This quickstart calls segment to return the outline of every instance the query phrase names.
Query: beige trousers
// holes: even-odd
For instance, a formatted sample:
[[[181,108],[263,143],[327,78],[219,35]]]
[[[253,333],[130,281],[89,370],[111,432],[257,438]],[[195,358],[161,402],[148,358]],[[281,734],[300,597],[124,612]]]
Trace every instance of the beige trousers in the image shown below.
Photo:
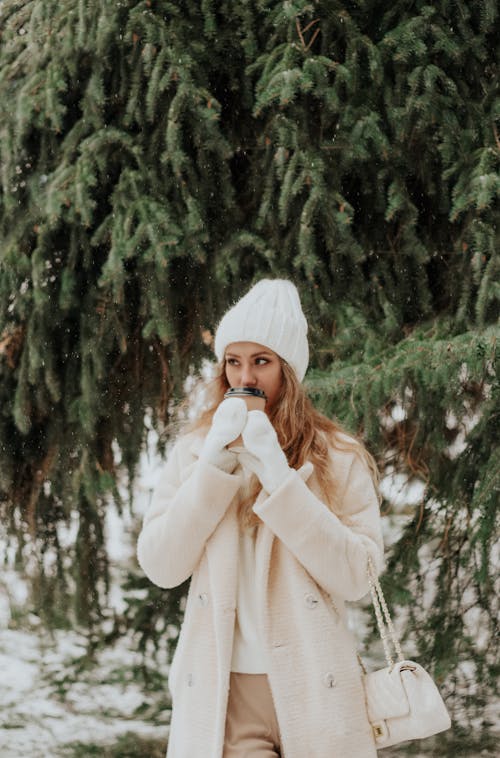
[[[231,672],[230,677],[230,688],[229,692],[223,758],[274,758],[282,755],[278,723],[266,674],[251,674]]]

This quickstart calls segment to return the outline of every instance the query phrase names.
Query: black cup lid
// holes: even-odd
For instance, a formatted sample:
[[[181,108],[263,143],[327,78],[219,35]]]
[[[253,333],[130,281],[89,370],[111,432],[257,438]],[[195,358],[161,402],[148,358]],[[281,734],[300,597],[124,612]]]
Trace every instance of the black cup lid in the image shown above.
[[[253,387],[232,387],[226,391],[224,396],[225,398],[235,396],[253,396],[265,399],[267,399],[265,393],[260,389]]]

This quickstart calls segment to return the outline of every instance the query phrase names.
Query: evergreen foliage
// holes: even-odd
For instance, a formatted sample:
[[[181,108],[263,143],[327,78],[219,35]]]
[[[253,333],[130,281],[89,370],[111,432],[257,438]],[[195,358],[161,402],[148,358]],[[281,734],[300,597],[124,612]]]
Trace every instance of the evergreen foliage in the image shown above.
[[[144,414],[148,411],[156,428],[165,429],[190,366],[209,354],[201,335],[213,327],[227,305],[261,275],[289,276],[297,283],[310,318],[314,360],[308,383],[318,405],[364,436],[381,464],[423,479],[427,485],[421,506],[390,555],[388,592],[407,607],[421,649],[442,677],[463,695],[465,674],[457,663],[474,661],[470,690],[481,680],[480,704],[494,681],[492,544],[499,484],[498,385],[500,99],[498,92],[498,7],[494,0],[418,2],[231,2],[227,0],[142,1],[4,0],[0,5],[0,495],[3,517],[20,543],[20,560],[30,553],[39,564],[38,610],[50,604],[61,615],[74,595],[78,620],[95,624],[105,603],[109,567],[104,545],[104,516],[110,496],[119,500],[117,477],[126,468],[131,482],[145,435]],[[469,608],[484,628],[480,643],[464,634],[463,620]],[[430,610],[417,581],[432,567],[436,594]],[[74,520],[79,530],[73,547],[61,544],[61,528]],[[157,628],[141,613],[136,618],[145,643]],[[403,408],[403,421],[390,416],[395,405]]]

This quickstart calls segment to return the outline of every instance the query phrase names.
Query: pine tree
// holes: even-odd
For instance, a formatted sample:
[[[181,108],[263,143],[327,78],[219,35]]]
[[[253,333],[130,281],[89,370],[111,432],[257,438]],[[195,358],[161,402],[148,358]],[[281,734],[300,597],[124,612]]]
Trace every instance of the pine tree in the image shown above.
[[[102,520],[110,497],[118,498],[117,478],[125,468],[132,482],[145,432],[145,412],[166,439],[169,420],[189,369],[210,353],[203,340],[230,301],[262,275],[289,276],[298,284],[310,322],[314,361],[307,383],[318,406],[362,435],[384,470],[396,469],[425,482],[423,501],[390,553],[385,587],[393,601],[406,606],[420,652],[450,690],[481,705],[494,684],[493,542],[499,483],[498,383],[500,99],[498,95],[497,4],[489,0],[424,3],[260,2],[98,2],[5,0],[0,7],[0,193],[0,369],[1,373],[0,488],[4,516],[25,553],[32,550],[40,565],[37,603],[63,609],[74,588],[67,585],[69,558],[77,585],[77,617],[95,623],[105,602],[107,571]],[[76,548],[68,555],[59,544],[59,528],[73,517],[79,522]],[[464,633],[467,613],[483,628],[480,642]],[[135,617],[144,640],[155,633],[147,613]],[[423,596],[423,578],[432,570],[433,603]],[[46,552],[58,556],[48,568]]]
[[[108,493],[116,498],[114,441],[120,447],[123,463],[133,475],[144,433],[144,409],[152,407],[154,420],[164,423],[192,356],[203,352],[196,342],[197,326],[211,305],[209,282],[213,265],[206,248],[209,239],[215,247],[221,236],[220,214],[229,214],[233,203],[229,164],[230,147],[220,128],[220,106],[207,89],[205,55],[199,52],[204,27],[195,2],[183,9],[167,3],[155,14],[147,3],[22,3],[4,3],[2,59],[2,277],[1,281],[3,373],[2,392],[2,486],[11,519],[18,512],[42,552],[52,546],[61,557],[55,525],[78,512],[79,528],[74,576],[78,583],[78,617],[89,622],[105,598],[107,567],[103,538],[103,517]],[[64,592],[62,564],[52,591]]]

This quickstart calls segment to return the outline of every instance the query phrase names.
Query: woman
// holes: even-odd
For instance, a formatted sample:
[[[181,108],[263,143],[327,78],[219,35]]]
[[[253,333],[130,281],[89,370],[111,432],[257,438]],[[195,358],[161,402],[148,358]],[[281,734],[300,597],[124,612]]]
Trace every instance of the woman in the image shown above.
[[[180,437],[170,454],[138,540],[138,561],[152,582],[169,589],[191,577],[183,625],[168,677],[173,706],[167,758],[271,758],[373,758],[377,752],[366,711],[355,640],[347,627],[344,600],[359,600],[369,590],[366,569],[369,555],[379,572],[384,557],[373,461],[361,445],[312,407],[301,385],[308,363],[307,325],[294,284],[285,280],[261,280],[223,317],[215,336],[215,351],[222,368],[214,384],[215,400],[190,432]],[[223,398],[228,387],[253,386],[266,392],[266,410],[248,410],[243,398]]]

